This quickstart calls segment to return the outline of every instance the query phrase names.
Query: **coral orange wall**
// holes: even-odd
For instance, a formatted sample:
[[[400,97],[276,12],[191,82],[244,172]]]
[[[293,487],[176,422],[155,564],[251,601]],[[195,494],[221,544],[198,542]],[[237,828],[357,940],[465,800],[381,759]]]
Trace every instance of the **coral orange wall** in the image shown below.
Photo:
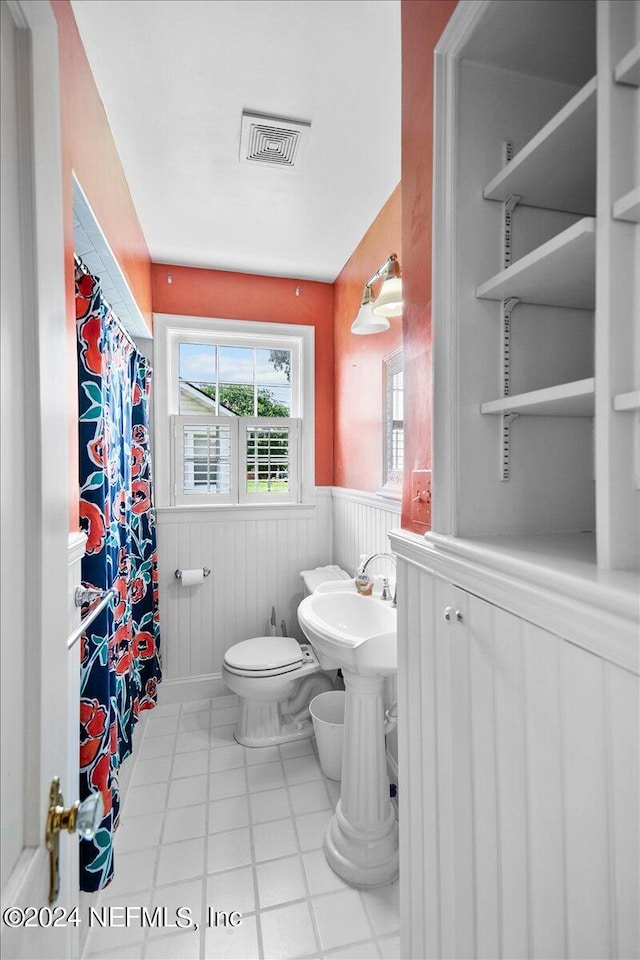
[[[332,284],[169,265],[152,264],[152,300],[154,312],[187,316],[210,317],[314,326],[315,330],[315,429],[316,485],[331,485],[333,481],[333,311],[334,289]],[[172,284],[167,283],[167,273],[172,274]]]
[[[365,282],[384,262],[391,253],[397,253],[402,267],[404,263],[401,245],[401,189],[398,185],[335,280],[334,332],[334,392],[335,402],[334,425],[334,485],[374,492],[382,486],[383,446],[383,358],[402,345],[402,319],[392,318],[390,329],[382,334],[358,336],[351,333],[350,327],[358,312]]]
[[[78,528],[77,506],[78,500],[77,377],[74,292],[72,178],[74,172],[122,269],[145,320],[151,329],[151,269],[150,258],[104,109],[83,47],[69,0],[51,0],[58,27],[60,66],[66,299],[68,330],[70,450],[70,530]]]
[[[421,533],[429,526],[411,519],[412,493],[411,476],[413,470],[431,469],[432,422],[431,417],[431,228],[433,155],[432,146],[433,124],[433,50],[456,5],[454,0],[402,0],[402,179],[403,313],[405,413],[405,458],[402,527]]]

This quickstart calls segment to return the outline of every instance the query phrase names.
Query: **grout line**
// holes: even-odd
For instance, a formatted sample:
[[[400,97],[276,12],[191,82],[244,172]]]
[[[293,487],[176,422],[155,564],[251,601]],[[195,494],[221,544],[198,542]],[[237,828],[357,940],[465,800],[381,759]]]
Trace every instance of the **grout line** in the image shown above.
[[[206,922],[207,911],[208,869],[209,825],[210,799],[211,757],[211,749],[207,749],[206,772],[206,778],[203,847],[203,871],[201,881],[201,899],[199,950],[199,956],[204,958],[206,947],[206,935],[207,931]],[[209,737],[211,737],[212,724],[211,709],[209,715]]]
[[[256,931],[258,946],[258,957],[262,960],[264,957],[264,949],[261,924],[260,919],[260,911],[261,907],[259,897],[259,889],[258,885],[254,831],[253,816],[251,804],[251,795],[249,789],[249,779],[248,772],[249,766],[246,761],[247,757],[246,751],[251,748],[244,747],[245,753],[245,774],[246,798],[248,813],[248,820],[250,847],[252,876],[254,891],[256,926]]]

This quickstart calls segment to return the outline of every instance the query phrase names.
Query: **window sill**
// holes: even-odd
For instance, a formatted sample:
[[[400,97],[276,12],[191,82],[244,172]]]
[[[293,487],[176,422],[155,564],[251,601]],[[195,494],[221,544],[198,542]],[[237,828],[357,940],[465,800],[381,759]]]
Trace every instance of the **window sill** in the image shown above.
[[[301,519],[314,517],[317,507],[315,503],[294,503],[278,502],[257,504],[180,505],[157,507],[155,511],[158,525],[180,521],[184,522],[195,521],[199,523],[215,521],[245,521],[259,519],[276,520],[294,517]]]

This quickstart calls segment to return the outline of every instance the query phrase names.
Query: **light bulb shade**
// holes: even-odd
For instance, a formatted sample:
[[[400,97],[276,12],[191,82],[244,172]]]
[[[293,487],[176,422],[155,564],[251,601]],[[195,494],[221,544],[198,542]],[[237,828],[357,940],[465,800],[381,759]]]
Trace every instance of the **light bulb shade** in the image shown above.
[[[365,335],[379,333],[383,332],[390,327],[389,321],[383,317],[375,316],[372,312],[372,307],[373,295],[370,287],[366,286],[364,292],[359,312],[351,327],[351,332],[357,335]]]
[[[402,293],[402,280],[400,276],[392,276],[384,280],[378,297],[372,305],[372,310],[373,314],[377,319],[389,317],[395,317],[401,315],[403,306]]]

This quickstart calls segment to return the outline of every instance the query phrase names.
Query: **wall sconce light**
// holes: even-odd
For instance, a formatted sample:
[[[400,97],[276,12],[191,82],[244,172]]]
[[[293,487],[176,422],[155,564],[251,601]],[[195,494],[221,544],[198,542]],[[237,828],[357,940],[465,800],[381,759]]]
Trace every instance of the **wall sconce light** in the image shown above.
[[[400,315],[402,311],[402,283],[400,266],[396,254],[392,254],[379,269],[367,282],[364,287],[360,310],[351,327],[351,332],[360,335],[384,332],[390,325],[387,318]],[[374,300],[372,286],[379,280],[383,281],[378,297]]]

